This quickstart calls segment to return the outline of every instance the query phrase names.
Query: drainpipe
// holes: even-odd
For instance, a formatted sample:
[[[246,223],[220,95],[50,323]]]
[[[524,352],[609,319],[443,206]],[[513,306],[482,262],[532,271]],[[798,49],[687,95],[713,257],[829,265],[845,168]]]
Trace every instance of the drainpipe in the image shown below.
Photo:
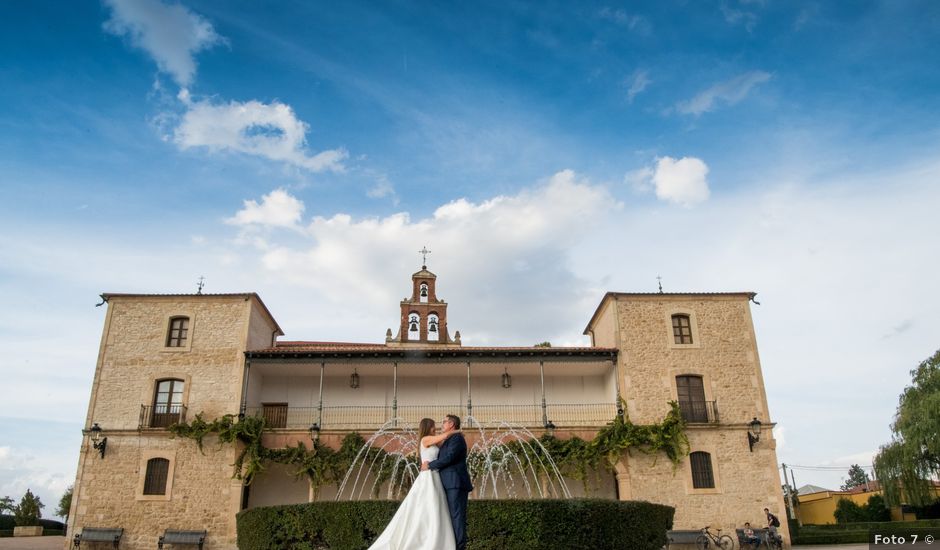
[[[616,402],[615,406],[619,416],[622,416],[625,421],[626,411],[621,407],[622,397],[619,375],[617,371],[617,364],[614,360],[610,360],[611,371],[615,381]]]
[[[544,361],[540,359],[539,364],[540,373],[541,389],[541,402],[543,417],[543,426],[548,426],[547,406],[545,394],[544,367]]]
[[[250,359],[246,353],[244,364],[244,378],[242,390],[242,394],[239,412],[239,417],[243,418],[247,411],[247,401],[250,376]]]
[[[323,388],[325,365],[325,361],[321,361],[321,369],[319,387],[318,414],[318,420],[317,424],[322,430],[323,426],[322,420],[323,414]]]
[[[471,387],[471,363],[468,359],[467,364],[467,416],[472,416],[472,410]]]
[[[393,426],[397,428],[397,420],[398,416],[397,411],[398,405],[397,400],[397,396],[398,384],[397,379],[398,363],[397,361],[393,363],[393,397],[392,406]]]

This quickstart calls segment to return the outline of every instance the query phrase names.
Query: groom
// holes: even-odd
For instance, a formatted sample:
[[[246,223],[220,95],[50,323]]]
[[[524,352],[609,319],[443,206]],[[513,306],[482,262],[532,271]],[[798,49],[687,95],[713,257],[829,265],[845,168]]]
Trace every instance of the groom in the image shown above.
[[[468,495],[473,488],[466,464],[467,456],[467,447],[466,442],[462,434],[455,434],[445,440],[440,449],[437,460],[422,463],[422,470],[438,470],[442,485],[445,490],[455,536],[457,550],[465,550],[467,542],[466,529],[466,515]],[[448,414],[442,422],[443,433],[460,429],[461,419],[457,416]]]

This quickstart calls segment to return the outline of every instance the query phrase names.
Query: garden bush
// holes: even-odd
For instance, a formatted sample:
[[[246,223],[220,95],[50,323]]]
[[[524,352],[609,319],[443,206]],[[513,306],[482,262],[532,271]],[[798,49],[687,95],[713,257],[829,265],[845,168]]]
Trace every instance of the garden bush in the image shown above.
[[[803,525],[796,534],[791,531],[794,545],[833,544],[869,543],[869,531],[875,531],[885,533],[895,532],[900,533],[908,532],[913,528],[940,528],[940,521],[926,521],[888,522],[864,522],[821,525]]]
[[[644,502],[625,502],[596,499],[578,499],[556,500],[541,499],[537,500],[470,500],[468,508],[468,550],[538,550],[545,549],[596,550],[629,548],[638,550],[662,548],[666,541],[666,533],[672,526],[674,511],[672,507]],[[282,548],[301,550],[354,550],[367,548],[390,521],[400,503],[396,501],[354,501],[350,502],[325,502],[257,508],[240,512],[237,517],[238,545],[240,550],[270,550]]]

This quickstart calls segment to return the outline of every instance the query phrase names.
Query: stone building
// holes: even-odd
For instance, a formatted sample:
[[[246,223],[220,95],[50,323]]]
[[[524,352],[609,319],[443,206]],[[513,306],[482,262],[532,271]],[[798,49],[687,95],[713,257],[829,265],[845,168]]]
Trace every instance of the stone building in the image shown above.
[[[167,426],[201,414],[208,420],[227,414],[261,415],[266,421],[265,445],[272,448],[310,440],[311,433],[333,447],[350,431],[369,433],[390,422],[391,429],[451,413],[472,417],[480,425],[503,419],[538,434],[551,429],[560,439],[575,435],[589,439],[621,411],[637,424],[661,422],[671,401],[677,401],[687,422],[691,453],[677,468],[665,457],[636,452],[623,455],[613,474],[604,472],[590,496],[659,502],[676,506],[675,529],[761,524],[763,507],[784,514],[770,419],[749,305],[752,293],[670,294],[606,294],[587,326],[591,347],[463,347],[459,332],[449,332],[446,303],[437,296],[436,276],[424,267],[412,276],[411,295],[401,301],[397,335],[388,329],[384,344],[278,340],[284,333],[257,294],[101,295],[108,306],[92,389],[68,526],[68,538],[86,527],[124,527],[123,548],[153,548],[164,529],[207,529],[207,548],[235,548],[235,513],[247,507],[303,502],[314,499],[314,490],[286,469],[272,464],[247,487],[231,476],[237,449],[208,437],[201,452],[192,440],[170,437]],[[755,443],[749,421],[761,419],[763,430]],[[334,497],[335,488],[316,493],[321,500]],[[584,494],[578,483],[572,485],[576,495]]]

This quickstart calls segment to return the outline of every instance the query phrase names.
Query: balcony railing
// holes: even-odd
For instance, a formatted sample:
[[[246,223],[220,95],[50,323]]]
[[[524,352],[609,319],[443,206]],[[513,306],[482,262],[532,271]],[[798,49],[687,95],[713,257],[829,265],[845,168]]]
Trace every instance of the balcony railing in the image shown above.
[[[350,430],[374,430],[397,418],[396,427],[415,427],[422,418],[431,418],[439,422],[446,414],[455,414],[465,418],[469,416],[467,405],[405,405],[394,408],[390,406],[324,406],[322,412],[316,407],[267,406],[246,408],[245,413],[251,416],[261,416],[265,418],[267,427],[277,429],[308,429],[313,423],[318,423],[321,429]],[[472,426],[492,426],[500,422],[531,428],[541,428],[547,418],[558,428],[575,427],[601,427],[615,418],[617,408],[615,403],[597,403],[593,404],[549,404],[544,408],[540,405],[472,405],[471,410],[473,421]]]
[[[685,421],[689,423],[715,423],[719,422],[718,410],[716,401],[680,401],[679,405],[682,416]]]
[[[157,405],[141,405],[139,421],[139,428],[166,428],[175,423],[185,422],[187,406],[179,404],[165,405],[167,404],[159,404]]]

